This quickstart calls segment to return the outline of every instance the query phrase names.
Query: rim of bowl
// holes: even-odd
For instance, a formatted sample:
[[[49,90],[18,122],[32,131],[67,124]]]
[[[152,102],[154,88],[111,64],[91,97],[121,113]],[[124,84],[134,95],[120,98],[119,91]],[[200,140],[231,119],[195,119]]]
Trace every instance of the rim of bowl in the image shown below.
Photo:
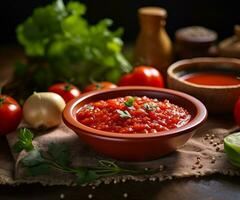
[[[197,99],[187,94],[180,92],[174,90],[161,88],[141,86],[124,86],[116,88],[112,89],[108,89],[86,93],[77,98],[70,101],[66,106],[63,112],[63,120],[67,126],[70,125],[70,128],[73,127],[88,133],[100,136],[122,139],[127,138],[148,138],[163,137],[183,134],[191,131],[195,129],[207,120],[207,110],[203,103]],[[156,133],[152,134],[138,133],[119,133],[103,131],[86,126],[81,123],[74,117],[73,113],[73,109],[82,101],[88,98],[102,93],[115,92],[121,91],[123,90],[141,90],[162,92],[172,94],[179,97],[191,102],[196,108],[196,114],[190,121],[190,122],[183,126],[178,128],[171,129],[167,131],[163,131]]]
[[[177,68],[183,65],[190,65],[199,64],[199,63],[203,64],[205,63],[209,65],[213,64],[220,64],[227,63],[231,65],[238,65],[240,71],[240,59],[234,58],[216,57],[201,57],[197,58],[187,59],[181,60],[176,62],[171,65],[170,66],[167,71],[168,76],[169,76],[174,79],[187,85],[198,88],[204,88],[217,90],[222,89],[233,89],[240,88],[240,84],[227,86],[211,86],[196,84],[189,82],[184,80],[173,71],[177,69]]]

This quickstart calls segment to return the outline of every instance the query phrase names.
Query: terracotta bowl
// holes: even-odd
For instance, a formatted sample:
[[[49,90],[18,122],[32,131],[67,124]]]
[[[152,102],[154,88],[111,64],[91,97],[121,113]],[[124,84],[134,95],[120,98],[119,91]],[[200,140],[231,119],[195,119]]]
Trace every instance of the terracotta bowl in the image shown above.
[[[228,113],[233,112],[233,107],[237,100],[240,95],[240,85],[226,86],[208,86],[200,85],[184,81],[181,77],[189,72],[193,70],[207,70],[211,69],[222,70],[229,70],[234,71],[240,73],[240,59],[228,58],[224,58],[218,57],[220,58],[198,58],[182,60],[175,63],[171,65],[168,69],[168,84],[169,88],[187,93],[197,98],[203,102],[208,109],[209,113],[214,114]]]
[[[185,144],[189,138],[193,135],[194,131],[204,122],[207,117],[207,112],[205,106],[200,101],[195,98],[183,93],[167,89],[161,89],[149,87],[120,87],[115,89],[98,91],[87,93],[76,99],[71,101],[67,104],[63,113],[63,120],[68,127],[76,132],[82,141],[86,143],[96,151],[100,153],[119,160],[132,161],[142,161],[156,159],[173,151]],[[156,98],[160,100],[168,99],[173,103],[183,107],[188,110],[192,117],[189,123],[182,127],[159,133],[149,134],[140,133],[134,134],[127,134],[107,132],[94,129],[86,126],[77,121],[76,114],[80,107],[90,102],[126,96],[128,95],[135,96],[147,96],[152,98]]]

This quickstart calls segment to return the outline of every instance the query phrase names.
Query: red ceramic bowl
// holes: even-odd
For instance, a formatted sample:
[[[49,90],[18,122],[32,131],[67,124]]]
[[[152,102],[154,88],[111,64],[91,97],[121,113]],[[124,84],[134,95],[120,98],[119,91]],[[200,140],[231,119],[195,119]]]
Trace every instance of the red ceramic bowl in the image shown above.
[[[190,95],[172,90],[149,87],[135,87],[120,87],[115,89],[98,91],[87,93],[71,101],[67,104],[63,113],[63,120],[68,127],[76,132],[82,141],[86,143],[99,153],[106,155],[119,160],[132,161],[143,161],[156,159],[173,151],[185,144],[189,138],[193,135],[194,131],[207,119],[207,111],[204,105],[198,100]],[[94,129],[86,126],[77,121],[76,114],[80,107],[92,101],[104,100],[112,98],[122,97],[127,95],[136,96],[146,96],[152,98],[156,98],[160,100],[168,99],[170,102],[180,106],[188,110],[192,117],[189,123],[179,128],[152,134],[136,133],[138,134],[127,134],[107,132]]]

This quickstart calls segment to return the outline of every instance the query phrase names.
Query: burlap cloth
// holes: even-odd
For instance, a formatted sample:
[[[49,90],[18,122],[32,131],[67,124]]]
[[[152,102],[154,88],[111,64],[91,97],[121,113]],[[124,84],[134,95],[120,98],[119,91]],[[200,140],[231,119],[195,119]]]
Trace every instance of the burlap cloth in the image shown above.
[[[149,175],[134,176],[128,175],[109,177],[99,180],[91,184],[99,184],[103,182],[107,184],[113,181],[115,183],[122,181],[123,182],[129,179],[140,181],[148,180],[153,181],[158,180],[160,181],[179,177],[200,176],[207,175],[215,173],[219,173],[227,175],[240,175],[240,170],[232,166],[228,161],[226,155],[223,150],[223,138],[235,129],[231,119],[209,119],[203,126],[197,130],[195,134],[183,147],[168,155],[157,160],[145,162],[131,163],[121,162],[115,161],[121,166],[136,166],[142,168],[159,168],[161,169],[157,174]],[[31,183],[38,182],[47,185],[75,185],[74,176],[56,171],[52,172],[51,174],[33,177],[27,176],[25,171],[19,163],[19,160],[27,154],[23,151],[18,154],[12,153],[12,158],[5,142],[0,140],[0,148],[1,152],[0,157],[0,183],[5,184]],[[111,159],[100,155],[92,150],[79,139],[76,134],[62,124],[59,128],[37,135],[34,140],[34,144],[43,150],[46,149],[49,143],[67,143],[71,148],[72,162],[73,166],[87,166],[96,165],[97,159]],[[17,141],[16,132],[15,132],[7,136],[7,140],[10,147]]]

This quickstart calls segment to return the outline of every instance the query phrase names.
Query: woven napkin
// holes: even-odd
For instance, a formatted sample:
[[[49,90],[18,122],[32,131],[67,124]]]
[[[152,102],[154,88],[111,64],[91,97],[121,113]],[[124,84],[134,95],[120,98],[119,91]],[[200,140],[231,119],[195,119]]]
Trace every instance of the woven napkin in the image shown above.
[[[133,166],[139,168],[158,168],[161,170],[157,173],[152,175],[142,175],[138,176],[126,175],[117,176],[104,178],[91,184],[99,184],[103,182],[107,184],[113,181],[115,183],[129,179],[139,181],[143,181],[148,179],[152,181],[158,180],[161,181],[178,177],[201,176],[215,173],[219,173],[227,175],[240,175],[240,170],[231,165],[228,161],[226,155],[223,150],[223,138],[234,130],[231,120],[217,119],[209,119],[204,126],[198,129],[194,135],[183,147],[172,153],[166,156],[153,161],[141,162],[124,162],[114,161],[119,165],[123,167]],[[94,151],[79,139],[75,133],[62,124],[61,126],[56,129],[36,135],[33,144],[45,151],[50,143],[67,143],[71,150],[72,166],[95,166],[98,160],[102,159],[113,160],[103,156]],[[52,172],[50,174],[32,177],[27,176],[25,169],[18,163],[26,154],[25,150],[17,154],[12,153],[15,162],[14,167],[14,178],[15,183],[29,183],[38,182],[47,185],[75,185],[75,178],[71,175],[56,171]],[[7,136],[9,146],[11,146],[17,141],[17,135],[15,131]]]

